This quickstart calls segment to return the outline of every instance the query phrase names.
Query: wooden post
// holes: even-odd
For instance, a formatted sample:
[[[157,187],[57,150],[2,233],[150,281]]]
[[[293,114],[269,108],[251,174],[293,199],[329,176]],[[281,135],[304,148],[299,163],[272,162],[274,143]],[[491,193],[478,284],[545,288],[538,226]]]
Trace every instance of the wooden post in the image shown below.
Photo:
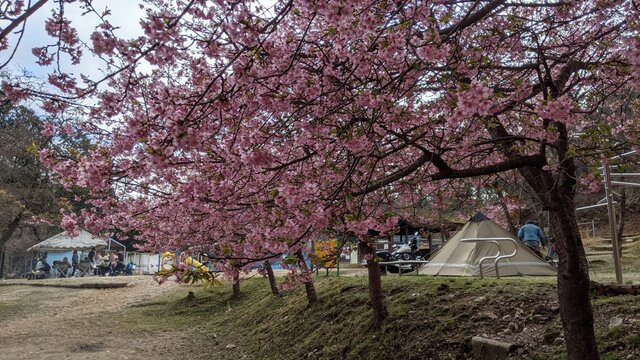
[[[613,194],[611,188],[610,170],[609,167],[608,160],[605,155],[602,161],[603,165],[605,192],[607,202],[607,206],[611,237],[612,238],[614,265],[617,285],[623,283],[619,246],[620,245],[618,241],[616,228],[615,211],[613,204]]]

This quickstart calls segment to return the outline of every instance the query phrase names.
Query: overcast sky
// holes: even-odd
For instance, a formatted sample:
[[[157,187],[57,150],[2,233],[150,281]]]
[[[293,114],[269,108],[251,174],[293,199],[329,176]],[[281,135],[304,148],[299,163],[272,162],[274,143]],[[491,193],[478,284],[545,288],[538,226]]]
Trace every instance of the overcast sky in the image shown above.
[[[54,39],[48,36],[44,28],[45,21],[51,14],[52,9],[57,5],[50,1],[28,20],[22,41],[11,64],[7,69],[12,72],[21,72],[23,69],[38,76],[45,75],[51,71],[51,67],[41,67],[35,63],[36,59],[32,52],[32,48],[54,43]],[[139,8],[139,0],[93,0],[93,4],[97,11],[108,6],[112,14],[108,18],[113,25],[121,28],[115,33],[125,38],[137,37],[143,33],[138,22],[144,14],[143,10]],[[98,21],[95,15],[90,14],[82,16],[82,12],[77,3],[65,5],[65,16],[71,20],[78,33],[81,40],[90,43],[89,35],[94,31]],[[102,65],[100,61],[92,58],[88,51],[84,51],[81,65],[75,65],[72,72],[77,75],[81,73],[96,79],[100,74],[99,67]],[[6,50],[0,53],[0,63],[4,63],[11,52]],[[17,37],[14,33],[10,39],[10,49],[12,49]],[[69,63],[65,58],[64,66],[68,69]]]

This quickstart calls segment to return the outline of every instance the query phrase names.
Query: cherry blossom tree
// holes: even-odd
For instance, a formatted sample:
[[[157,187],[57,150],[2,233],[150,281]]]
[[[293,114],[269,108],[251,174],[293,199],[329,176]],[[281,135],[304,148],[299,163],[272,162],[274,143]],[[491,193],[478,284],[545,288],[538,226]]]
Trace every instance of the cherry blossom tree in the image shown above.
[[[386,311],[369,231],[392,232],[400,214],[392,211],[398,202],[422,202],[444,197],[463,187],[480,188],[502,173],[516,174],[531,187],[549,214],[559,256],[558,291],[568,354],[570,359],[597,359],[586,258],[575,219],[574,200],[578,177],[576,159],[593,155],[599,141],[608,137],[624,138],[625,146],[638,143],[636,118],[591,117],[606,100],[640,84],[639,5],[634,1],[521,2],[504,0],[468,1],[372,0],[338,1],[282,0],[267,8],[253,1],[147,0],[147,16],[139,21],[145,34],[135,39],[121,39],[105,12],[90,12],[99,19],[89,42],[83,43],[62,10],[72,2],[61,1],[45,29],[59,41],[53,46],[33,49],[39,64],[48,65],[67,55],[72,63],[81,62],[82,48],[105,61],[105,77],[95,80],[56,68],[47,79],[58,91],[34,91],[19,76],[2,84],[3,95],[13,103],[31,96],[41,97],[44,110],[63,115],[70,110],[83,112],[85,120],[71,124],[96,139],[95,150],[79,159],[57,160],[53,154],[41,153],[65,183],[89,187],[94,195],[93,208],[82,213],[81,220],[68,215],[67,226],[82,220],[89,228],[137,229],[150,249],[217,242],[228,261],[260,262],[283,253],[299,253],[313,234],[327,228],[354,233],[367,257],[375,324],[383,322]],[[0,39],[8,50],[7,31],[39,3],[27,7],[4,1],[0,19],[9,21]],[[91,10],[89,2],[76,2]]]

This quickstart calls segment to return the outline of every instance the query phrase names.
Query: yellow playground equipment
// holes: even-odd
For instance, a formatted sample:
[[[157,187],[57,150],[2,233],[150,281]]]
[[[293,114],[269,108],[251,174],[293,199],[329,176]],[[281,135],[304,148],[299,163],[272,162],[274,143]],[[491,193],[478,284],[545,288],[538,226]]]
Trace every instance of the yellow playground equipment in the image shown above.
[[[209,268],[197,260],[185,253],[178,254],[178,259],[176,262],[176,254],[172,252],[165,252],[161,254],[161,272],[166,272],[171,271],[173,267],[178,263],[182,263],[190,266],[195,269],[199,269],[203,272],[208,272]]]
[[[320,240],[316,241],[315,246],[315,252],[312,257],[312,258],[317,266],[327,269],[331,268],[335,268],[337,263],[338,257],[338,246],[337,239],[329,239],[327,240]]]

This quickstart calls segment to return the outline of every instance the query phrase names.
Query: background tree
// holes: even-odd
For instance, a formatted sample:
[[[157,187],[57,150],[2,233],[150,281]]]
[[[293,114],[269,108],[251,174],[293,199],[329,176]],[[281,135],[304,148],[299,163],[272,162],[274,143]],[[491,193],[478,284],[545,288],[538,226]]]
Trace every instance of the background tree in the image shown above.
[[[52,179],[52,172],[42,164],[39,158],[39,151],[49,149],[65,156],[78,155],[87,148],[87,139],[82,137],[75,139],[68,135],[57,139],[55,144],[50,137],[42,135],[45,125],[42,119],[31,110],[22,106],[3,105],[0,109],[0,165],[2,169],[0,176],[0,263],[5,264],[5,245],[15,235],[22,241],[13,245],[15,252],[23,252],[34,241],[42,241],[44,237],[59,229],[62,209],[70,212],[79,211],[82,197],[86,192],[76,188],[65,189]],[[4,275],[4,266],[0,266],[0,276]],[[19,256],[13,261],[20,263],[23,257]]]
[[[5,105],[0,108],[0,165],[2,169],[0,176],[0,241],[0,277],[4,274],[5,245],[14,234],[18,230],[34,216],[40,216],[51,220],[58,212],[59,206],[56,192],[59,187],[53,184],[48,175],[48,170],[43,167],[38,158],[37,150],[46,143],[46,139],[41,136],[42,122],[32,111],[24,107],[13,107],[9,105]]]

